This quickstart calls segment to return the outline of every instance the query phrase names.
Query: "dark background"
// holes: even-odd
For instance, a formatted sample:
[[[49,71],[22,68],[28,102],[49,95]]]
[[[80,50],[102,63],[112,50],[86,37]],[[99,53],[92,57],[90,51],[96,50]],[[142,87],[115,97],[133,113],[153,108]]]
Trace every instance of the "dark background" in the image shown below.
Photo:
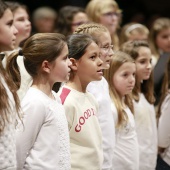
[[[149,27],[154,19],[158,17],[169,17],[170,19],[170,0],[116,0],[116,1],[123,12],[123,16],[122,25],[131,21],[137,21]],[[63,6],[67,5],[71,5],[80,6],[85,8],[85,7],[89,1],[90,0],[18,0],[16,1],[21,2],[28,6],[29,10],[30,10],[30,14],[32,14],[33,10],[41,6],[49,6],[53,8],[57,11]],[[12,0],[14,1],[16,0]]]

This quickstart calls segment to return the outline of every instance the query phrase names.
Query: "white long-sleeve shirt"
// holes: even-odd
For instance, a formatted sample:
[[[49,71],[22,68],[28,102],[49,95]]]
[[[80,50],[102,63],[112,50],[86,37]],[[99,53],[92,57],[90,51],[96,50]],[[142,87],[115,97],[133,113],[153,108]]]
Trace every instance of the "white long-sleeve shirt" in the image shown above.
[[[70,159],[69,140],[69,136],[67,122],[65,115],[64,109],[58,96],[54,92],[55,100],[50,98],[40,90],[31,87],[28,91],[24,98],[22,102],[23,118],[24,128],[21,123],[18,128],[17,135],[17,170],[41,170],[39,169],[46,170],[70,170]]]
[[[158,144],[157,140],[157,136],[156,117],[155,110],[153,104],[151,104],[146,100],[145,96],[141,93],[140,92],[140,97],[138,102],[135,102],[134,100],[134,110],[136,129],[139,145],[139,170],[155,170],[156,166],[157,154],[157,144]]]
[[[113,116],[111,109],[111,101],[109,93],[108,84],[104,77],[102,77],[102,80],[98,81],[94,81],[88,84],[87,89],[91,94],[93,94],[98,103],[99,107],[97,114],[97,119],[98,117],[100,127],[102,132],[102,143],[104,160],[103,161],[102,170],[113,170],[114,168],[113,162],[113,158],[115,142],[115,126]]]
[[[116,128],[115,145],[114,154],[113,160],[114,170],[139,170],[139,154],[137,136],[135,126],[134,116],[133,115],[128,107],[127,108],[123,110],[125,111],[128,117],[128,122],[118,128]],[[112,104],[112,109],[115,121],[115,126],[117,123],[118,119],[118,115],[117,110],[113,102]]]
[[[15,133],[16,118],[17,112],[16,114],[15,104],[13,96],[3,78],[0,75],[0,80],[1,82],[4,86],[6,90],[9,99],[10,109],[9,107],[9,112],[7,116],[8,116],[9,122],[6,122],[6,125],[4,130],[0,136],[0,169],[3,170],[16,170],[16,144],[15,146],[16,140],[16,131]],[[1,122],[1,117],[0,120]]]
[[[161,107],[161,115],[159,119],[158,128],[158,146],[164,148],[166,148],[164,152],[161,155],[162,159],[170,166],[170,92],[166,97]]]

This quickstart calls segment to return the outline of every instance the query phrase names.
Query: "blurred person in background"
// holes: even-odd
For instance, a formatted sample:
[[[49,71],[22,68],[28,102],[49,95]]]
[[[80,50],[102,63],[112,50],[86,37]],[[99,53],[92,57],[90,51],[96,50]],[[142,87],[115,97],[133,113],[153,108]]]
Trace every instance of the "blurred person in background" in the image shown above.
[[[118,30],[120,26],[121,18],[121,11],[116,1],[110,0],[103,0],[105,1],[97,0],[92,0],[87,4],[86,8],[86,12],[88,16],[90,21],[102,24],[103,25],[108,29],[112,38],[112,44],[113,44],[115,49],[118,49],[119,47],[119,39],[117,33]]]
[[[55,32],[55,28],[57,17],[57,12],[53,9],[51,7],[43,6],[38,8],[33,12],[33,16],[32,18],[33,22],[34,32],[39,33],[51,33]]]
[[[58,15],[57,28],[57,32],[64,34],[66,36],[70,35],[71,34],[75,31],[78,26],[89,22],[89,20],[86,13],[85,14],[85,10],[83,8],[74,6],[66,6],[62,7],[59,11]]]

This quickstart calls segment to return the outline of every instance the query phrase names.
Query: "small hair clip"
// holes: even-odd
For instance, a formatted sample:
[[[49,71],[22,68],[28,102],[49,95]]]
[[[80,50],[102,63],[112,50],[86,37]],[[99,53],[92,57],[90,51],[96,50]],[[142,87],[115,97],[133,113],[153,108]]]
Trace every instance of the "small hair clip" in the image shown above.
[[[18,54],[21,56],[23,56],[23,54],[22,49],[20,49]]]

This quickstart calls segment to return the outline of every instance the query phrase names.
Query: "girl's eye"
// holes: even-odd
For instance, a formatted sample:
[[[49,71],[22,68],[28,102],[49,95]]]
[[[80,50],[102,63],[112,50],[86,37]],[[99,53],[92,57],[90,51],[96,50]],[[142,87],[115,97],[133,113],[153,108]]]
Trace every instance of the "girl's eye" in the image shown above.
[[[7,24],[8,26],[12,26],[13,25],[13,21],[9,21]]]
[[[24,18],[18,18],[18,21],[24,21]]]
[[[128,74],[126,73],[122,75],[125,77],[127,77]]]
[[[95,60],[96,56],[91,56],[90,59]]]
[[[68,56],[66,56],[62,59],[65,60],[69,59],[68,58]]]
[[[145,60],[141,60],[140,63],[143,64],[145,63]]]

